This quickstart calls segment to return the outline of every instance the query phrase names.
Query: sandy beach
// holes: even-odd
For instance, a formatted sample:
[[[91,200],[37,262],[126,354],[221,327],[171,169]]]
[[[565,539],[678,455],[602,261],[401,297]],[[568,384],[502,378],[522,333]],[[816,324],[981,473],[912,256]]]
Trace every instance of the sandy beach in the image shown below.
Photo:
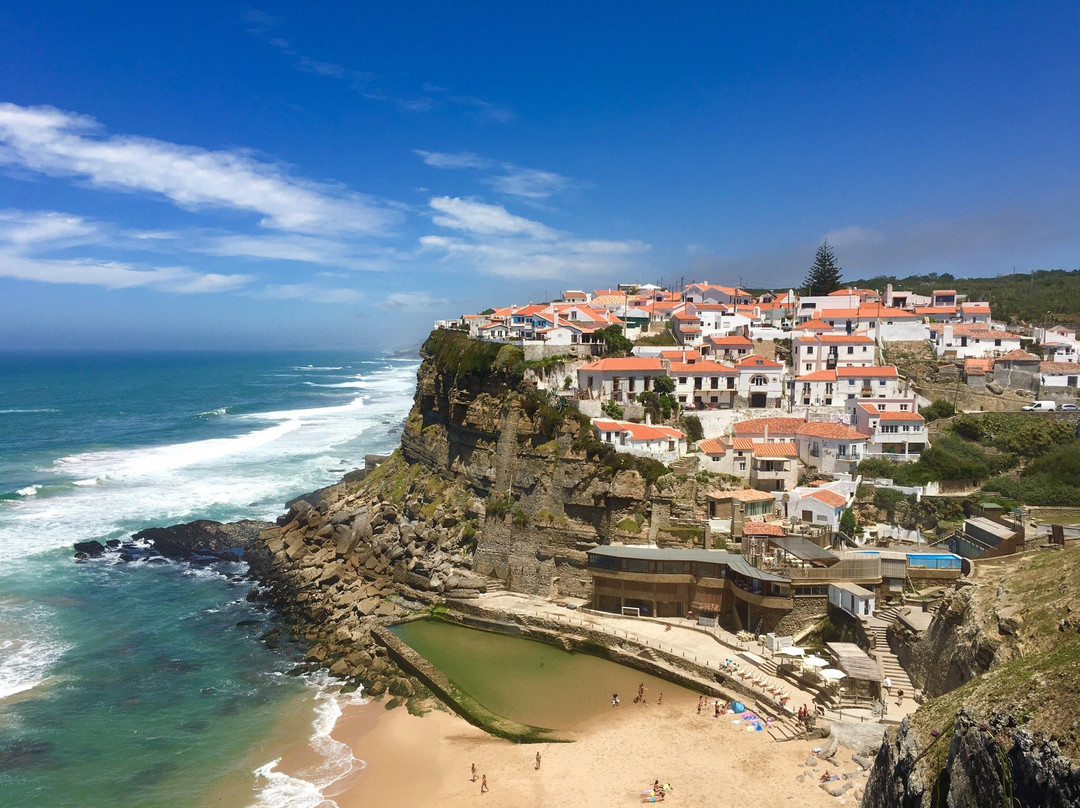
[[[583,804],[591,806],[623,806],[641,804],[641,792],[656,779],[673,787],[665,803],[687,806],[795,805],[806,806],[855,805],[858,786],[842,798],[831,797],[818,786],[817,779],[825,769],[838,774],[857,770],[848,750],[841,748],[835,757],[839,767],[821,762],[815,770],[803,764],[819,741],[775,742],[767,732],[749,732],[730,715],[714,718],[710,709],[697,714],[697,699],[686,696],[644,706],[628,702],[576,728],[573,743],[520,745],[492,738],[455,715],[438,710],[416,718],[403,709],[387,711],[378,703],[347,708],[332,734],[353,748],[355,756],[368,764],[364,772],[326,793],[342,808],[441,806],[466,806],[485,800],[500,806],[537,808]],[[486,774],[490,792],[480,795],[480,776]],[[470,766],[477,764],[477,782],[470,780]],[[541,769],[535,769],[535,754],[541,753]]]

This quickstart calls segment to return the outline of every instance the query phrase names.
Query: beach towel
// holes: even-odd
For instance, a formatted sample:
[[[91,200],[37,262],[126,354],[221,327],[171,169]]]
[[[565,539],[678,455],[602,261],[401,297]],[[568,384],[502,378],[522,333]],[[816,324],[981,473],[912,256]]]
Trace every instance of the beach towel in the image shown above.
[[[741,713],[746,711],[745,705],[738,701],[734,701],[731,705],[732,712],[737,713]]]

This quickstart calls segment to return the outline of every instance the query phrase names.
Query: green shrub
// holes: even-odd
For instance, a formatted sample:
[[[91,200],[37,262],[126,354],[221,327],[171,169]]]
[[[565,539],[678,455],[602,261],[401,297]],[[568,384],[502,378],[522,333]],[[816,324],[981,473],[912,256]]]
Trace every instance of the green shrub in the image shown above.
[[[601,407],[602,412],[610,418],[617,420],[622,418],[624,414],[624,410],[618,403],[613,400],[602,403],[604,404]]]
[[[635,518],[627,517],[617,522],[616,527],[617,529],[623,532],[634,534],[640,533],[641,525]]]
[[[688,442],[695,443],[704,438],[703,428],[699,417],[695,415],[684,415],[682,419],[684,429],[686,433]]]
[[[951,417],[955,414],[956,410],[952,403],[943,399],[937,399],[928,406],[920,408],[919,412],[928,423],[939,419]]]

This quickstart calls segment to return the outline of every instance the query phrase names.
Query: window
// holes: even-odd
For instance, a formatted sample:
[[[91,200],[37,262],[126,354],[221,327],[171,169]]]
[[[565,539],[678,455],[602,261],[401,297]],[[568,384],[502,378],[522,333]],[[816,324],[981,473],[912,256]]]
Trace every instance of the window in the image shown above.
[[[812,363],[806,363],[805,366],[805,370],[807,371],[811,371],[813,367]]]
[[[754,386],[764,386],[768,384],[768,379],[761,375],[756,375],[751,378],[750,383]]]
[[[847,455],[847,445],[843,444],[839,444],[837,450],[837,455],[843,457]]]
[[[739,463],[739,471],[744,472],[746,471],[746,463],[747,462],[743,461]]]
[[[888,434],[894,434],[898,433],[898,425],[881,425],[881,432]]]
[[[900,404],[898,409],[902,412],[907,412],[908,410],[908,406],[910,405],[904,404]]]
[[[850,346],[848,347],[847,348],[847,354],[849,355],[853,355],[854,353],[854,346]]]
[[[848,385],[850,386],[854,386],[856,382],[855,383],[855,379],[849,379],[848,381]]]
[[[995,339],[994,342],[995,347],[1000,347],[1002,342],[1001,339]]]
[[[593,376],[588,376],[587,379],[587,384],[586,386],[590,388],[593,386]]]

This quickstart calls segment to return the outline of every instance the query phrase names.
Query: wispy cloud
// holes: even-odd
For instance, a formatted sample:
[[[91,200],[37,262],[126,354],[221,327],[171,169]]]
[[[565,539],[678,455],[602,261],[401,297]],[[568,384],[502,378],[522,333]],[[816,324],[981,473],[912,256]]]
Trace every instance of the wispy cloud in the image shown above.
[[[387,204],[334,187],[294,177],[282,166],[257,160],[245,151],[213,151],[143,137],[101,134],[101,127],[91,118],[49,107],[25,107],[0,102],[0,162],[55,177],[73,177],[100,188],[145,193],[163,197],[184,209],[226,208],[260,215],[262,227],[308,233],[384,234],[403,217]]]
[[[444,169],[496,170],[494,174],[481,180],[501,194],[534,200],[544,199],[573,187],[584,187],[584,183],[554,172],[519,166],[510,162],[498,161],[469,152],[455,153],[434,152],[416,149],[415,153],[429,166]]]
[[[388,310],[417,310],[430,309],[444,306],[449,302],[445,299],[434,297],[425,292],[400,292],[391,294],[380,303],[381,307]]]
[[[353,305],[359,303],[363,300],[363,295],[357,290],[350,288],[331,288],[321,287],[316,284],[298,284],[269,285],[252,296],[281,300],[303,300],[325,304],[340,304]]]
[[[419,94],[389,90],[385,86],[386,80],[375,73],[357,70],[341,64],[315,58],[298,50],[291,41],[273,33],[281,28],[281,19],[257,10],[250,10],[243,16],[247,31],[290,58],[298,70],[327,78],[343,81],[362,96],[370,100],[392,103],[402,111],[414,113],[426,113],[443,107],[456,107],[466,110],[480,120],[506,124],[516,118],[515,113],[509,105],[492,102],[474,95],[456,93],[447,87],[423,81],[419,86]]]
[[[434,213],[432,221],[441,227],[456,231],[456,235],[429,234],[420,238],[422,251],[442,254],[447,261],[458,264],[463,271],[478,271],[485,274],[517,278],[556,278],[617,272],[624,268],[629,257],[649,250],[649,245],[636,240],[619,241],[578,239],[562,233],[539,222],[509,213],[504,207],[467,199],[435,197],[429,203]]]
[[[29,211],[0,210],[0,277],[51,284],[93,285],[111,289],[146,287],[168,292],[187,294],[220,292],[238,289],[253,281],[252,276],[244,274],[225,274],[200,272],[184,266],[149,266],[85,256],[73,257],[56,256],[56,252],[103,242],[104,232],[98,224],[76,216],[50,211]]]

